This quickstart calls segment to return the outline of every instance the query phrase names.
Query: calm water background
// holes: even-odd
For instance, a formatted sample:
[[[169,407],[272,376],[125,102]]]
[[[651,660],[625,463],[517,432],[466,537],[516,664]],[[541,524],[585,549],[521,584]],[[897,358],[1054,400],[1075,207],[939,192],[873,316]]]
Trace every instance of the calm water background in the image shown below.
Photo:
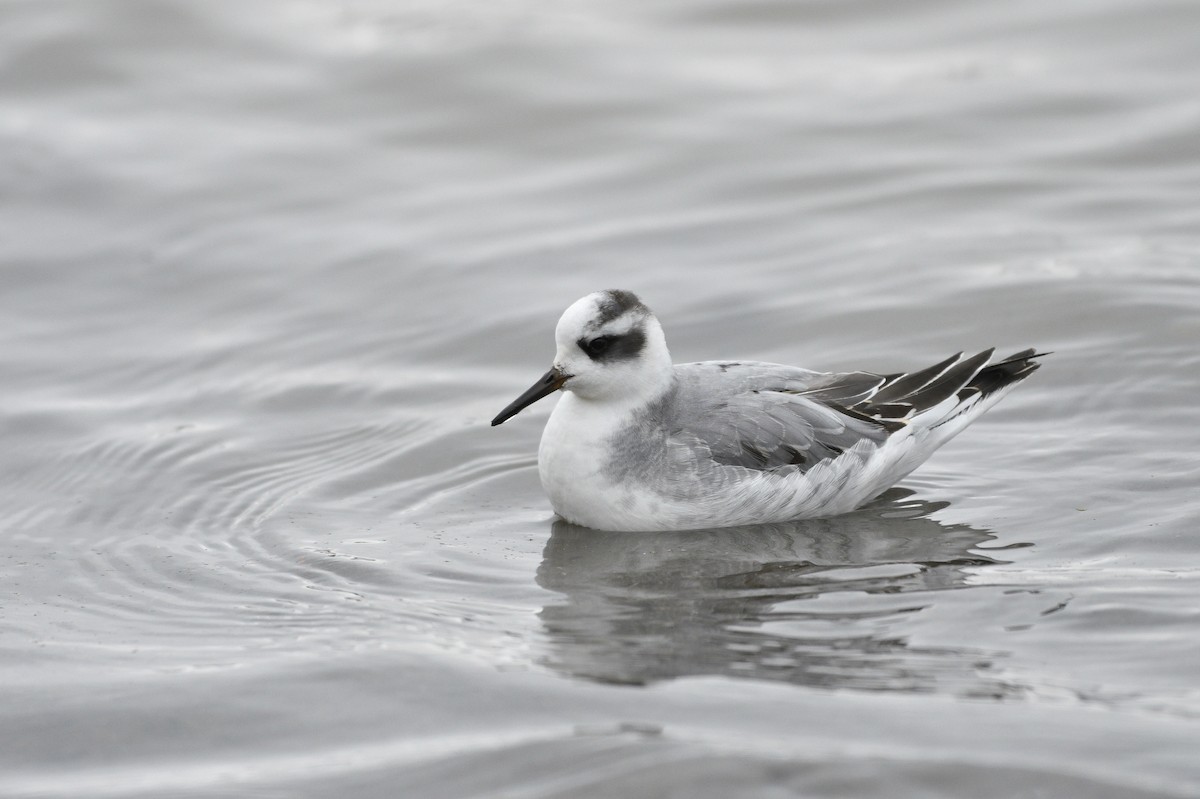
[[[0,795],[52,797],[897,797],[1186,797],[1200,792],[1200,83],[1200,3],[1140,0],[983,3],[686,0],[187,2],[8,0],[0,4],[0,410]],[[1054,349],[1041,372],[878,504],[840,519],[693,534],[604,534],[556,524],[536,478],[535,448],[550,401],[497,430],[487,420],[548,367],[556,316],[579,295],[608,286],[635,289],[660,314],[677,360],[735,357],[883,371],[921,366],[962,348]]]

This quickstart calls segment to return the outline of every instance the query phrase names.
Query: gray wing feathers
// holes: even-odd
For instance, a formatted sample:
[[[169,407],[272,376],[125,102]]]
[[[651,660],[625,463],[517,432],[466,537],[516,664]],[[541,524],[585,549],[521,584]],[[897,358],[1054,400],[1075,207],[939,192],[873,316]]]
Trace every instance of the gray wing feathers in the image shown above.
[[[864,438],[881,442],[888,433],[879,423],[822,401],[822,397],[854,398],[868,393],[883,382],[883,377],[861,373],[830,375],[768,364],[735,364],[719,372],[705,364],[686,364],[676,368],[680,387],[674,416],[680,433],[694,437],[708,447],[715,462],[761,470],[795,466],[803,470],[826,458],[834,457]]]
[[[715,463],[761,470],[792,467],[805,471],[820,461],[836,456],[863,440],[879,443],[917,416],[954,397],[963,402],[976,393],[985,395],[1029,376],[1037,367],[1034,350],[1025,350],[997,363],[986,364],[995,350],[989,349],[964,359],[961,352],[924,370],[884,376],[868,372],[822,373],[782,365],[756,362],[704,362],[677,366],[678,390],[674,407],[672,434],[693,448],[707,449]]]
[[[879,374],[857,371],[846,373],[833,373],[821,375],[800,393],[823,402],[832,403],[848,408],[874,396],[887,379]]]

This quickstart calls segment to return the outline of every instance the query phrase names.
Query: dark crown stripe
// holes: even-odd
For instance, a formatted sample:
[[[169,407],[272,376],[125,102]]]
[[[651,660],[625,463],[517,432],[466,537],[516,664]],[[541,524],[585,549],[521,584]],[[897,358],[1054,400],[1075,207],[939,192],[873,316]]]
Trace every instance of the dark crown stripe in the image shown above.
[[[605,324],[633,311],[640,310],[647,310],[646,307],[634,293],[628,291],[614,289],[603,292],[604,298],[599,305],[599,324]]]

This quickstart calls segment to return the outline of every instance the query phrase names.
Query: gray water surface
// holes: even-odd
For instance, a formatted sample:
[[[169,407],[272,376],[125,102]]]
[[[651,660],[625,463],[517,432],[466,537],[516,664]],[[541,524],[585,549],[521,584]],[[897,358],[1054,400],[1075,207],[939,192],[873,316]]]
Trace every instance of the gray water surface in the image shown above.
[[[696,0],[528,2],[7,0],[0,4],[0,412],[0,795],[16,797],[1089,797],[1200,795],[1200,138],[1200,4],[1162,0],[995,4]],[[782,525],[649,535],[600,533],[556,522],[536,478],[536,445],[551,399],[495,430],[487,421],[549,366],[556,317],[582,293],[609,287],[634,289],[659,313],[677,361],[750,357],[825,369],[909,370],[963,349],[1053,349],[1041,371],[891,493],[847,517]]]

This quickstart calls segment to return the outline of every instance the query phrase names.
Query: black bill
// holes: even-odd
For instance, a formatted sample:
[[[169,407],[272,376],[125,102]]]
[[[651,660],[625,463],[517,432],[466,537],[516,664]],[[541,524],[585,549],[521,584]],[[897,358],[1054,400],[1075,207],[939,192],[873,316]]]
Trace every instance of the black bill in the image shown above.
[[[532,386],[506,407],[492,420],[491,425],[495,426],[502,423],[518,413],[526,407],[560,389],[571,376],[562,374],[558,369],[552,368]]]

